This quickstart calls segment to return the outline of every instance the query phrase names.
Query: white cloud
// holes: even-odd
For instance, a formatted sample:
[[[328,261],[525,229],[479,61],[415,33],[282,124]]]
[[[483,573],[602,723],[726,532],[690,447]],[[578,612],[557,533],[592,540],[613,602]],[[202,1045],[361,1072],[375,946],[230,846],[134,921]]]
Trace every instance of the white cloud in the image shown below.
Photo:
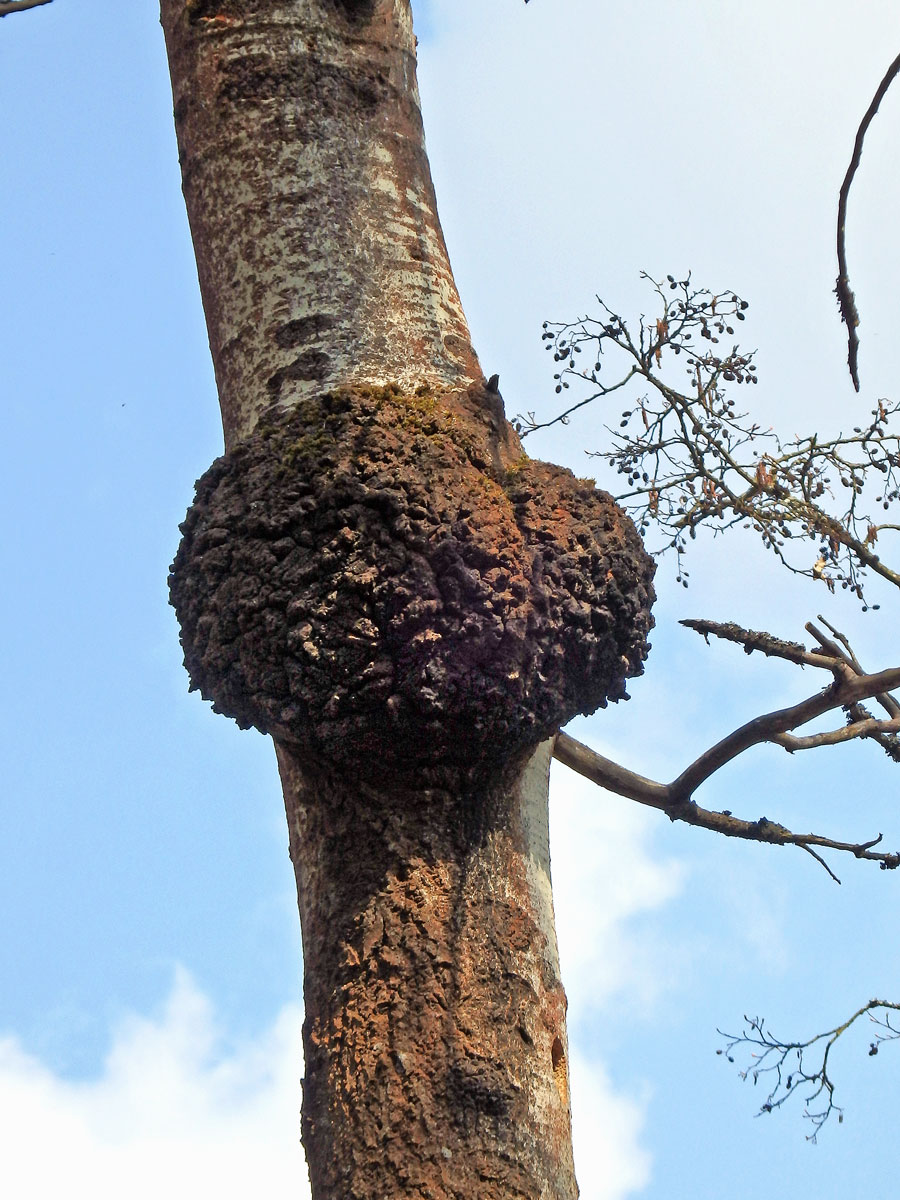
[[[695,948],[659,920],[641,920],[678,896],[686,869],[676,860],[662,860],[651,852],[650,839],[656,817],[556,765],[551,783],[552,869],[562,973],[568,996],[575,1169],[582,1194],[595,1200],[619,1200],[643,1189],[651,1178],[652,1157],[643,1142],[647,1095],[633,1096],[616,1091],[598,1054],[598,1009],[627,997],[627,1012],[632,1015],[650,1012],[671,989],[684,984],[684,969]]]
[[[640,1141],[643,1131],[646,1096],[635,1100],[615,1091],[602,1064],[587,1059],[576,1052],[572,1055],[570,1084],[572,1094],[574,1147],[577,1178],[581,1195],[592,1200],[619,1200],[643,1188],[650,1181],[651,1157]]]
[[[301,1053],[301,1012],[288,1005],[265,1033],[224,1052],[211,1005],[181,969],[160,1020],[130,1016],[117,1027],[101,1077],[87,1082],[63,1080],[25,1051],[13,1037],[0,1038],[0,1118],[4,1147],[0,1162],[0,1193],[21,1200],[47,1200],[88,1186],[92,1200],[156,1200],[160,1197],[216,1196],[220,1200],[260,1195],[274,1200],[309,1196],[306,1171],[299,1140]]]
[[[118,1024],[100,1077],[89,1081],[64,1080],[23,1049],[15,1037],[0,1038],[0,1126],[4,1131],[4,1147],[0,1162],[0,1193],[21,1200],[42,1200],[72,1193],[88,1180],[92,1200],[153,1200],[215,1194],[218,1200],[241,1200],[260,1194],[271,1200],[309,1197],[306,1169],[299,1142],[302,1013],[297,1006],[285,1006],[268,1031],[225,1051],[212,1006],[184,969],[178,969],[170,996],[159,1019],[130,1014]],[[644,1103],[615,1092],[601,1063],[584,1059],[575,1047],[571,1058],[577,1165],[582,1194],[596,1200],[620,1200],[648,1182],[650,1158],[640,1144]]]
[[[22,1200],[41,1200],[67,1194],[89,1180],[92,1200],[156,1200],[160,1196],[214,1195],[223,1200],[263,1195],[274,1200],[310,1196],[299,1135],[302,1013],[297,1006],[286,1006],[266,1032],[225,1051],[211,1003],[181,968],[159,1019],[130,1014],[118,1024],[100,1077],[85,1082],[63,1079],[22,1048],[14,1036],[0,1037],[0,1126],[4,1131],[4,1150],[0,1160],[0,1193]],[[577,1165],[582,1193],[596,1200],[619,1200],[644,1186],[649,1177],[650,1157],[640,1144],[644,1102],[615,1092],[601,1063],[588,1060],[573,1046],[572,1079]]]
[[[636,805],[607,793],[568,770],[555,766],[551,788],[551,835],[554,894],[563,975],[573,1018],[581,1011],[587,1012],[627,991],[630,1008],[647,1009],[659,999],[662,989],[676,985],[690,948],[677,942],[667,928],[665,940],[649,926],[639,926],[638,920],[676,897],[681,889],[685,868],[675,860],[662,861],[652,855],[648,845],[654,819]]]

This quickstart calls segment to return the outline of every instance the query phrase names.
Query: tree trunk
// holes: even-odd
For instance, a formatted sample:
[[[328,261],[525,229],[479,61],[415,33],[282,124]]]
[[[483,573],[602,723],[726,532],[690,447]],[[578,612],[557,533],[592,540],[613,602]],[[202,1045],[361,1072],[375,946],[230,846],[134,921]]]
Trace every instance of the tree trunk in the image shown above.
[[[183,179],[225,428],[226,452],[200,480],[169,582],[192,684],[222,712],[273,736],[278,750],[303,929],[306,1016],[303,1133],[315,1200],[379,1200],[403,1196],[453,1200],[566,1200],[577,1195],[571,1156],[564,998],[556,955],[547,838],[548,739],[572,716],[619,698],[647,652],[652,567],[632,526],[607,496],[560,468],[528,460],[477,364],[441,234],[422,134],[409,0],[162,0]]]

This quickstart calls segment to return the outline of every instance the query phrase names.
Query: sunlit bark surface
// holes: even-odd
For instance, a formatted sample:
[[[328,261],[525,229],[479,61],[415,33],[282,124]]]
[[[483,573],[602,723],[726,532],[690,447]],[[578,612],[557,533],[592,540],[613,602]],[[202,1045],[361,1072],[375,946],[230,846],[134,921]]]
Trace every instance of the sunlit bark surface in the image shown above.
[[[408,0],[342,4],[333,0],[163,0],[162,12],[173,80],[174,112],[184,186],[228,447],[247,434],[270,405],[288,408],[299,399],[350,382],[463,387],[481,377],[440,229],[426,154],[415,74],[415,43]]]

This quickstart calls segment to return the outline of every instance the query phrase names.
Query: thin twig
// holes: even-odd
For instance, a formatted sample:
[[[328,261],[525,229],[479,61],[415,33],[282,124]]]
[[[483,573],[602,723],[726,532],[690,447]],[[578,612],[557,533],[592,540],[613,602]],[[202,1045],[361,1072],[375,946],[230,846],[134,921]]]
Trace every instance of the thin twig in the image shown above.
[[[859,393],[858,358],[859,340],[858,335],[859,317],[853,292],[850,288],[846,255],[845,230],[849,191],[860,162],[865,135],[888,89],[900,70],[900,55],[897,56],[883,78],[858,128],[850,163],[840,190],[837,223],[837,253],[839,270],[835,288],[840,310],[841,318],[848,330],[848,367],[855,390]]]
[[[689,587],[689,571],[685,569],[691,541],[705,530],[716,536],[742,526],[752,531],[787,570],[822,583],[829,591],[848,590],[868,611],[867,578],[876,575],[900,589],[900,574],[881,555],[886,532],[900,529],[886,514],[900,502],[900,435],[889,426],[900,416],[900,403],[879,400],[851,431],[826,438],[814,433],[785,440],[737,407],[733,390],[757,383],[754,355],[731,341],[748,305],[734,293],[712,292],[670,275],[663,281],[653,281],[658,315],[651,321],[642,316],[633,334],[623,319],[598,297],[601,312],[566,323],[546,323],[542,337],[558,368],[554,374],[558,395],[574,386],[577,395],[558,416],[542,422],[531,412],[515,420],[519,433],[575,418],[577,407],[595,400],[604,403],[608,448],[595,453],[620,477],[616,498],[648,540],[653,554],[675,553],[678,582]],[[691,384],[680,390],[672,383],[679,361]],[[617,422],[612,394],[619,387],[622,403]],[[621,385],[646,380],[649,392]]]
[[[827,863],[824,858],[809,846],[801,843],[800,848],[806,852],[818,862],[832,879],[835,882],[840,885],[841,881]]]
[[[843,1110],[834,1102],[835,1084],[829,1073],[829,1057],[835,1043],[866,1014],[877,1031],[867,1050],[870,1057],[878,1054],[882,1045],[900,1039],[900,1031],[891,1021],[891,1012],[900,1011],[900,1003],[872,999],[837,1026],[804,1040],[782,1040],[769,1031],[763,1018],[744,1016],[745,1031],[736,1035],[717,1030],[727,1044],[716,1052],[730,1063],[735,1063],[735,1051],[747,1052],[749,1064],[739,1069],[741,1079],[754,1083],[767,1082],[771,1087],[757,1115],[772,1113],[798,1095],[803,1097],[804,1117],[811,1122],[813,1130],[808,1139],[814,1143],[819,1132],[833,1112],[837,1112],[839,1122],[843,1121]],[[826,1107],[811,1110],[809,1106],[821,1097]],[[882,1017],[874,1015],[880,1010],[887,1014]]]

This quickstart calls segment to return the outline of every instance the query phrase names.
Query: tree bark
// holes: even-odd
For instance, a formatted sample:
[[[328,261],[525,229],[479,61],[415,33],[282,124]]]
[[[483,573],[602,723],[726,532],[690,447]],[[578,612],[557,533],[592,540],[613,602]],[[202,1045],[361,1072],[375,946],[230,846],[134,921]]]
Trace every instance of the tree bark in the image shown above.
[[[267,408],[288,409],[302,399],[340,385],[393,382],[408,390],[427,382],[441,389],[464,387],[481,378],[440,227],[426,153],[415,73],[415,44],[409,0],[372,0],[161,0],[172,77],[175,120],[183,180],[228,448],[250,432]]]
[[[546,812],[550,747],[548,742],[499,786],[453,794],[440,789],[387,793],[302,765],[282,749],[279,753],[303,931],[305,987],[303,1135],[314,1196],[336,1198],[428,1197],[432,1200],[550,1198],[564,1200],[577,1196],[571,1153],[564,991],[560,980],[550,891]]]
[[[577,1195],[571,1151],[564,998],[556,955],[547,834],[548,738],[572,716],[619,698],[646,656],[653,569],[630,522],[606,495],[561,468],[528,460],[478,367],[440,230],[422,132],[409,0],[161,0],[184,186],[222,411],[227,451],[200,480],[169,581],[192,685],[240,724],[273,734],[279,757],[303,930],[306,1073],[302,1124],[314,1199],[569,1200]]]

